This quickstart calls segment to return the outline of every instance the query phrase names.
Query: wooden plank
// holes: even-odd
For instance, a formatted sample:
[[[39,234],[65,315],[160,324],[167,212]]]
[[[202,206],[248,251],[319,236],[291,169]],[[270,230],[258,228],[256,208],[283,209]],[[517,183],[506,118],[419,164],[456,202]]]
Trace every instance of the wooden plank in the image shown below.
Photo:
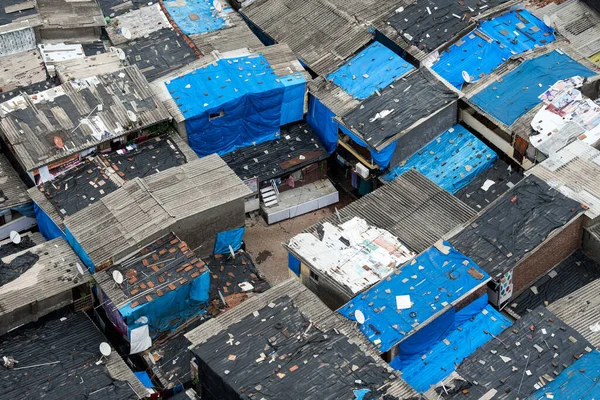
[[[302,155],[290,160],[285,161],[280,163],[280,167],[284,170],[286,170],[295,166],[301,164],[308,162],[312,160],[317,159],[321,156],[322,152],[320,151],[310,151],[312,152],[303,153]],[[304,159],[299,158],[303,155]]]
[[[34,1],[25,1],[25,2],[12,5],[5,7],[5,13],[8,14],[14,13],[27,10],[32,9],[36,6]]]

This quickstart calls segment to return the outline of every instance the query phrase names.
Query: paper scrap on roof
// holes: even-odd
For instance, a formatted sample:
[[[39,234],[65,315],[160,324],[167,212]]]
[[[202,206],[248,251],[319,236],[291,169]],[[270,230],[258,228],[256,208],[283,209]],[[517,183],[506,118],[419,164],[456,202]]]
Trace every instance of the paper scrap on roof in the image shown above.
[[[328,275],[354,293],[359,293],[389,275],[395,267],[408,261],[415,255],[393,235],[387,231],[368,224],[365,220],[355,216],[350,220],[337,226],[326,221],[322,226],[322,239],[310,233],[301,233],[290,240],[289,246],[299,256],[309,262],[312,267]]]
[[[596,145],[600,140],[600,100],[593,101],[582,94],[577,88],[582,86],[584,78],[580,76],[576,76],[563,80],[559,80],[538,97],[543,101],[544,105],[536,114],[531,123],[532,128],[538,133],[530,137],[531,144],[546,155],[553,154],[574,140],[579,140],[592,146]]]

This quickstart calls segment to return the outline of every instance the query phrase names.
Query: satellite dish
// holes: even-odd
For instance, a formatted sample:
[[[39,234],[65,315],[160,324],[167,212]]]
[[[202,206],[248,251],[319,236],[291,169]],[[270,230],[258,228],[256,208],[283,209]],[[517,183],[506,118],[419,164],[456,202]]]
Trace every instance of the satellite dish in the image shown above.
[[[223,7],[222,3],[218,0],[214,0],[213,3],[213,5],[217,12],[221,12],[223,11]]]
[[[121,33],[127,40],[131,39],[132,35],[130,30],[126,27],[122,27],[121,29]]]
[[[463,70],[462,73],[462,77],[463,79],[466,83],[470,83],[471,82],[471,78],[468,72]]]
[[[10,237],[11,241],[15,244],[19,244],[21,241],[21,237],[19,233],[15,231],[11,231],[10,233]]]
[[[137,117],[133,111],[127,110],[127,114],[130,121],[135,122],[137,121]]]
[[[543,19],[544,24],[550,27],[552,24],[552,22],[549,16],[544,14]]]
[[[101,356],[108,357],[112,353],[112,349],[110,345],[106,342],[102,342],[99,347],[100,353],[103,355]]]
[[[63,141],[62,140],[59,136],[54,136],[54,142],[55,146],[59,149],[63,149],[64,145]]]
[[[231,245],[229,245],[229,247],[230,253],[232,258],[235,259],[235,253]]]
[[[126,56],[123,50],[119,48],[114,47],[110,47],[109,49],[111,53],[116,53],[120,60],[125,60],[126,58]]]
[[[112,274],[112,276],[117,285],[123,284],[124,278],[121,272],[117,270],[114,270]]]
[[[76,267],[78,271],[79,274],[83,275],[84,273],[83,269],[79,263],[77,261],[76,263]]]
[[[362,325],[363,324],[365,323],[365,317],[361,310],[356,310],[354,315],[357,322]]]

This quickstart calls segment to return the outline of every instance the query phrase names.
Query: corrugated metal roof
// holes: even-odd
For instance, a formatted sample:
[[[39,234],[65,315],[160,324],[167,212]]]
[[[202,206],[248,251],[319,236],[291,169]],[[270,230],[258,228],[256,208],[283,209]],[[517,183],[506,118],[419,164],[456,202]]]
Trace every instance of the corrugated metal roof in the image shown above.
[[[6,56],[0,57],[0,89],[4,92],[8,92],[16,88],[26,86],[46,80],[46,71],[40,54],[38,50],[31,50]]]
[[[585,212],[592,220],[600,215],[600,185],[598,181],[600,174],[600,151],[582,142],[576,140],[541,163],[528,171],[527,175],[535,175],[566,196],[578,201],[590,208]]]
[[[158,168],[164,169],[177,164],[179,157],[177,151],[181,152],[185,158],[185,163],[198,159],[197,155],[177,133],[172,133],[167,136],[160,136],[138,144],[137,150],[122,154],[134,165],[138,159],[143,166],[143,160],[147,160],[146,167],[141,169],[129,169],[125,172],[107,168],[112,162],[113,157],[118,160],[119,155],[113,153],[97,155],[94,158],[69,169],[59,176],[59,181],[68,182],[69,178],[76,178],[85,170],[101,172],[107,174],[110,183],[122,188],[126,180],[135,177],[143,177],[159,172]],[[51,200],[47,189],[42,194],[41,189],[44,185],[28,189],[28,194],[35,203],[58,225],[60,229],[64,229],[64,219],[66,215],[60,212],[59,202],[54,199],[55,205]],[[162,147],[167,149],[167,154],[161,156],[166,158],[165,163],[161,163],[161,157],[153,156],[153,160],[148,160],[152,155],[148,153],[152,150],[156,151]],[[87,192],[89,197],[89,191],[85,188],[72,187],[70,194],[78,197]],[[104,186],[97,189],[102,189],[105,193],[95,192],[95,201],[110,193]],[[176,144],[176,149],[170,149],[171,140]],[[69,190],[65,185],[61,190],[66,191]],[[67,197],[68,202],[72,201],[72,197]],[[76,203],[82,204],[86,201],[77,201]],[[46,182],[45,187],[52,184]],[[89,203],[94,202],[88,198]],[[62,201],[66,200],[63,195]],[[148,170],[149,165],[153,166]]]
[[[231,25],[218,30],[199,35],[189,35],[190,38],[200,52],[205,55],[210,54],[214,51],[222,53],[245,48],[256,51],[265,47],[258,38],[250,29],[246,23],[236,11],[229,14],[229,18]]]
[[[279,43],[286,43],[311,70],[320,75],[326,75],[335,69],[372,39],[366,28],[358,25],[356,20],[326,0],[308,0],[304,1],[284,0],[260,0],[240,10],[242,14],[269,36]]]
[[[251,191],[224,162],[220,157],[214,154],[142,179],[137,178],[126,182],[123,187],[77,213],[64,219],[65,225],[82,246],[93,262],[97,265],[126,250],[136,248],[167,233],[172,225],[184,218],[250,195]]]
[[[13,254],[2,259],[2,261],[8,263],[24,253],[31,252],[39,257],[38,261],[19,277],[0,287],[0,317],[5,321],[11,321],[16,324],[13,328],[24,323],[32,321],[54,310],[53,308],[47,309],[41,309],[41,304],[46,304],[46,308],[64,304],[54,304],[57,302],[43,302],[53,297],[64,293],[71,299],[71,289],[81,285],[87,284],[91,277],[89,273],[79,258],[73,251],[68,243],[63,238],[58,238],[51,241],[45,242],[21,252]],[[27,319],[28,313],[23,311],[23,307],[36,304],[35,309]],[[82,267],[83,275],[78,274],[77,263]],[[14,316],[10,316],[14,312],[18,313]]]
[[[27,325],[11,332],[0,338],[0,346],[4,354],[14,357],[18,363],[13,369],[3,368],[0,372],[0,399],[34,398],[61,399],[73,398],[130,400],[134,398],[145,398],[148,392],[114,348],[110,356],[102,358],[102,362],[97,362],[100,358],[99,345],[107,339],[84,312],[74,313],[60,312],[60,314],[45,318],[33,325]]]
[[[0,204],[0,209],[3,210],[30,202],[31,200],[27,192],[27,187],[23,181],[20,178],[4,154],[0,154],[0,190],[4,199]]]
[[[106,24],[103,14],[96,1],[51,0],[36,0],[37,8],[42,19],[43,23],[43,29],[61,29],[93,27],[104,27]]]
[[[157,3],[152,5],[128,12],[119,16],[112,18],[106,27],[106,31],[113,45],[120,45],[132,40],[143,38],[149,34],[163,28],[168,29],[172,29],[168,19],[162,10],[160,4]]]
[[[558,32],[568,39],[571,45],[583,55],[589,57],[600,51],[600,15],[581,0],[569,0],[559,4],[552,2],[543,7],[531,10],[532,13],[541,19],[545,18],[552,22],[552,26],[556,28]]]
[[[354,217],[359,217],[364,219],[371,225],[387,230],[416,253],[420,253],[452,231],[461,227],[476,215],[475,211],[430,181],[417,171],[411,170],[389,183],[345,207],[338,212],[342,223]],[[315,233],[320,225],[327,221],[337,225],[340,221],[335,213],[303,232]]]
[[[3,135],[24,167],[29,171],[67,157],[111,139],[125,135],[129,132],[168,120],[170,116],[162,104],[156,101],[148,83],[136,66],[124,68],[113,73],[98,76],[75,82],[69,82],[55,88],[29,96],[18,96],[0,105],[0,114],[4,117],[0,121],[0,128]],[[64,145],[62,149],[57,148],[54,141],[55,137],[60,137]],[[131,112],[137,121],[132,121]]]
[[[98,75],[102,75],[111,73],[123,67],[122,62],[117,54],[112,52],[107,52],[101,54],[80,58],[76,58],[56,63],[54,67],[58,76],[62,83],[87,78]]]
[[[267,306],[283,296],[288,296],[303,316],[308,319],[323,332],[333,329],[348,337],[349,342],[356,345],[367,355],[373,358],[378,365],[388,370],[392,374],[397,375],[381,358],[378,351],[369,343],[355,325],[328,308],[316,295],[296,280],[292,278],[270,289],[264,293],[250,298],[241,304],[217,317],[206,322],[185,335],[192,344],[190,348],[198,346],[217,334],[228,329],[232,325],[238,323],[245,317]],[[404,398],[417,395],[413,390],[403,379],[398,378],[391,381],[386,393],[397,398]]]
[[[550,304],[547,308],[562,320],[577,331],[593,345],[600,350],[600,333],[599,329],[591,330],[592,324],[597,326],[600,322],[600,279],[599,279],[579,289],[567,296]]]

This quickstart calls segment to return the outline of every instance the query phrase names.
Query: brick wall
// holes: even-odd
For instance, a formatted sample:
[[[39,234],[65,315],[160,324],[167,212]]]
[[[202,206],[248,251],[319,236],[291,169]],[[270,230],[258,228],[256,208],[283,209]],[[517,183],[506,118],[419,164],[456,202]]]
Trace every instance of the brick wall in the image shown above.
[[[515,267],[513,277],[513,298],[530,287],[532,283],[570,255],[576,250],[581,247],[583,230],[584,215],[580,213],[579,217],[566,226],[555,236],[548,240],[531,255]]]

